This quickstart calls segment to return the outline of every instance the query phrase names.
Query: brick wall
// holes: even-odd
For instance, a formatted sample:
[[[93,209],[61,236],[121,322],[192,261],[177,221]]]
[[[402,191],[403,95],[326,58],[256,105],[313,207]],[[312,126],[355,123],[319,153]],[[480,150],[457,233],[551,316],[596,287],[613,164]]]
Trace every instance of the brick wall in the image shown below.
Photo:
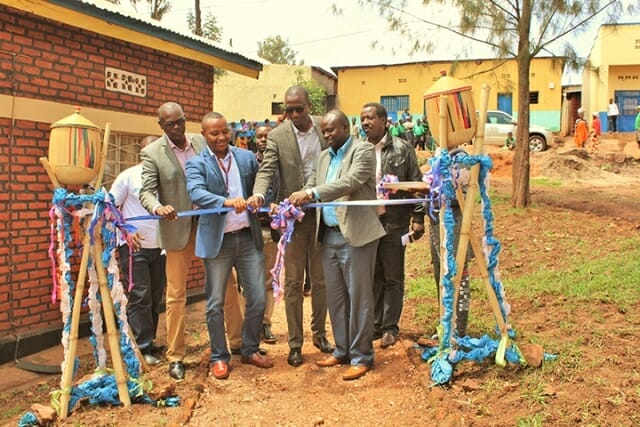
[[[29,15],[0,4],[0,94],[10,95],[14,83],[16,96],[156,116],[158,105],[174,99],[182,104],[188,117],[200,117],[212,108],[212,67],[182,59],[165,53],[119,41]],[[49,224],[48,211],[52,195],[50,182],[38,161],[39,157],[47,155],[50,124],[18,119],[13,127],[10,118],[0,117],[0,338],[61,325],[59,307],[51,302],[51,266],[47,254],[49,243]],[[105,90],[104,77],[105,65],[148,76],[147,97],[140,97]],[[190,293],[203,291],[203,272],[198,261],[194,261],[189,285]],[[16,66],[13,70],[12,56],[5,52],[16,53]]]
[[[15,75],[18,95],[79,105],[156,116],[159,105],[168,101],[177,101],[182,105],[187,116],[197,121],[212,108],[213,67],[147,48],[116,40],[52,21],[37,18],[4,6],[0,5],[0,50],[17,54]],[[105,67],[112,67],[147,76],[147,97],[141,97],[105,90]],[[9,94],[11,87],[11,57],[0,54],[0,93]]]

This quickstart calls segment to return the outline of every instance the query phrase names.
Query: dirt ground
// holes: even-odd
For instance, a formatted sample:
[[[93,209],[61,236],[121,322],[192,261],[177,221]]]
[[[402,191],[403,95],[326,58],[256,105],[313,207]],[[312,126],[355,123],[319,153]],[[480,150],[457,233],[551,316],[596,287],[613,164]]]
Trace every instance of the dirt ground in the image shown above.
[[[559,354],[559,361],[547,363],[543,369],[501,369],[490,362],[479,364],[461,363],[456,368],[450,387],[431,387],[428,364],[421,361],[413,342],[420,336],[431,332],[436,319],[425,319],[418,304],[437,302],[429,296],[408,300],[404,308],[399,344],[384,350],[375,342],[375,368],[358,381],[346,382],[341,378],[344,367],[319,368],[313,363],[323,357],[312,345],[307,321],[303,366],[294,369],[287,364],[286,323],[282,305],[276,306],[273,329],[279,341],[274,345],[263,345],[274,359],[275,368],[264,370],[241,364],[238,356],[232,357],[230,378],[221,382],[207,377],[206,363],[200,361],[208,343],[202,302],[190,307],[191,318],[199,318],[188,325],[189,350],[187,378],[175,388],[185,404],[177,408],[157,408],[137,403],[128,408],[81,407],[59,425],[129,426],[191,425],[195,426],[228,425],[270,426],[371,425],[509,426],[520,425],[638,425],[640,396],[638,365],[640,330],[637,300],[626,314],[604,301],[569,311],[565,298],[550,295],[534,302],[524,296],[509,298],[509,280],[544,267],[550,269],[564,267],[564,254],[557,251],[561,240],[576,239],[587,263],[592,250],[616,250],[608,235],[637,237],[640,230],[640,164],[636,161],[624,161],[567,154],[568,147],[556,147],[546,152],[532,154],[532,207],[517,213],[506,204],[495,207],[496,235],[504,244],[500,260],[503,284],[512,307],[511,321],[519,332],[518,343],[549,343],[546,351],[553,353],[563,340],[577,340],[575,354]],[[2,409],[14,408],[28,401],[48,403],[46,391],[57,388],[59,377],[43,377],[36,388],[4,394],[0,399]],[[495,165],[491,181],[493,197],[509,198],[512,152],[491,149]],[[427,239],[421,239],[408,250],[407,281],[432,276]],[[156,387],[168,380],[166,361],[146,374]],[[472,301],[472,316],[488,310],[477,300]],[[491,330],[482,330],[472,321],[469,333],[478,336]],[[565,336],[568,322],[576,326],[579,336]],[[14,426],[21,413],[3,420]],[[544,413],[544,423],[535,424],[538,413]],[[83,359],[85,367],[93,366],[90,356]],[[304,315],[310,314],[310,304],[307,298]],[[612,329],[625,331],[607,337]]]

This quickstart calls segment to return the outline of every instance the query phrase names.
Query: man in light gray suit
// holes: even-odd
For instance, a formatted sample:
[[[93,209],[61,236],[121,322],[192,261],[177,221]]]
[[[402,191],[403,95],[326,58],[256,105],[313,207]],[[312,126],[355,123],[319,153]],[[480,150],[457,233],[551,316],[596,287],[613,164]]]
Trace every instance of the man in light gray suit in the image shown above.
[[[288,89],[285,95],[285,111],[290,121],[279,126],[269,133],[266,148],[253,190],[253,196],[247,200],[254,208],[258,208],[264,204],[265,197],[276,173],[279,172],[280,181],[274,203],[280,203],[291,193],[302,188],[311,173],[316,156],[328,146],[319,128],[309,115],[310,105],[309,93],[303,87],[295,86]],[[292,366],[300,366],[303,362],[301,348],[303,344],[303,288],[305,268],[309,260],[312,287],[311,291],[312,307],[311,327],[313,334],[313,344],[323,352],[331,353],[334,349],[326,337],[326,317],[327,309],[325,284],[322,269],[321,253],[314,243],[315,210],[308,210],[302,222],[295,222],[295,229],[285,255],[285,308],[289,336],[288,343],[290,348],[288,363]]]
[[[196,227],[195,217],[177,217],[178,212],[193,209],[193,204],[187,192],[185,172],[185,162],[196,155],[207,146],[202,136],[186,136],[185,131],[186,120],[182,107],[173,101],[162,105],[158,111],[158,124],[164,133],[162,137],[152,143],[141,151],[142,167],[142,187],[140,191],[140,201],[144,208],[154,215],[162,216],[163,220],[159,221],[159,231],[158,238],[160,247],[166,250],[166,298],[167,358],[169,362],[169,375],[176,380],[180,381],[184,379],[184,367],[183,360],[186,354],[185,329],[186,285],[188,273],[195,255],[194,247]],[[233,324],[242,322],[241,318]]]
[[[323,263],[326,285],[328,306],[336,347],[332,355],[317,362],[318,366],[327,367],[345,363],[351,364],[343,376],[343,380],[352,380],[362,377],[373,366],[373,302],[372,285],[378,240],[386,233],[379,220],[376,207],[372,206],[328,207],[319,208],[316,217],[316,235],[322,243]],[[289,200],[297,206],[314,200],[323,202],[334,201],[376,200],[375,168],[376,164],[375,150],[372,144],[351,138],[348,117],[340,110],[332,110],[321,121],[321,129],[331,148],[320,154],[313,172],[304,189],[290,195]]]

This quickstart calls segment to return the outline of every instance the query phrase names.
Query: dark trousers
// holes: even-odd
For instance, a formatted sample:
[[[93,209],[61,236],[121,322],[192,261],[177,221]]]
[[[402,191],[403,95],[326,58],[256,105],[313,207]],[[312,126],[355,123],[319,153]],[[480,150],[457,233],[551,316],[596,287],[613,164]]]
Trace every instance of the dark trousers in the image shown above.
[[[377,251],[374,276],[373,292],[374,304],[374,331],[376,335],[387,332],[398,335],[399,331],[399,323],[403,307],[405,247],[401,244],[401,236],[409,231],[407,226],[388,230],[386,235],[380,239]]]
[[[133,287],[128,294],[127,314],[129,325],[138,346],[143,353],[150,346],[155,338],[162,301],[166,285],[166,278],[165,267],[166,259],[159,248],[151,249],[142,248],[138,251],[133,253],[132,265]],[[119,246],[119,254],[121,277],[125,289],[129,288],[129,249],[127,245]]]
[[[617,131],[617,116],[608,116],[608,131],[615,132]]]
[[[461,279],[458,296],[458,301],[456,309],[456,327],[458,335],[462,337],[466,335],[466,330],[470,305],[470,281],[468,269],[468,265],[473,256],[470,246],[467,251],[465,262],[463,266],[457,266],[463,269]],[[440,279],[440,244],[439,222],[429,216],[430,224],[430,247],[433,269],[434,267],[434,278],[437,288],[438,304],[440,300],[440,290],[441,286]],[[455,218],[454,235],[454,251],[453,256],[456,257],[460,233],[462,218],[462,213],[460,208],[456,207],[451,210]]]

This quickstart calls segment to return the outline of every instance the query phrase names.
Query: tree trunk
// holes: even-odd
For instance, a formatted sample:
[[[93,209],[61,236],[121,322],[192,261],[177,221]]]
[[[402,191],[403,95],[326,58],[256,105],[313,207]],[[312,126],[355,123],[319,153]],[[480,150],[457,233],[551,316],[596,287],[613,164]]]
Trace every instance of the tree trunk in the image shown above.
[[[529,132],[529,77],[531,60],[529,48],[529,41],[531,18],[531,0],[522,0],[522,13],[520,17],[521,22],[519,35],[518,58],[518,111],[516,139],[516,147],[514,155],[512,174],[512,206],[518,208],[526,208],[530,203],[530,173]]]
[[[194,12],[195,18],[195,34],[199,36],[202,36],[202,30],[201,13],[200,0],[195,0],[195,14]]]

